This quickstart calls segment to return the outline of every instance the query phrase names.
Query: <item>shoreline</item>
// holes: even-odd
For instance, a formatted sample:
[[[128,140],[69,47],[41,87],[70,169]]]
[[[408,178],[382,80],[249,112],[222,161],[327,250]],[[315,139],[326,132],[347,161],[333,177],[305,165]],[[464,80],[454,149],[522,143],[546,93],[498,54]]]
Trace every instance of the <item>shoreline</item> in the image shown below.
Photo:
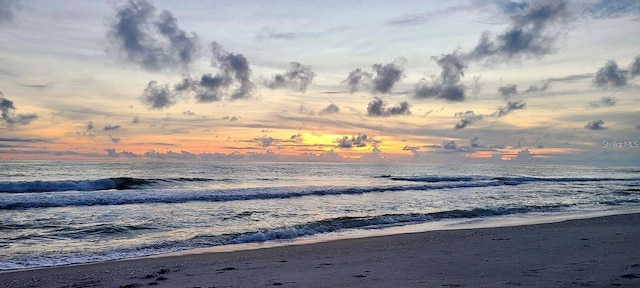
[[[483,228],[444,230],[377,236],[226,252],[189,253],[182,255],[166,255],[95,263],[0,272],[0,287],[141,287],[150,285],[160,287],[261,287],[265,286],[312,287],[387,287],[393,285],[404,287],[466,287],[487,286],[491,287],[578,286],[603,287],[640,285],[640,212],[540,224]]]

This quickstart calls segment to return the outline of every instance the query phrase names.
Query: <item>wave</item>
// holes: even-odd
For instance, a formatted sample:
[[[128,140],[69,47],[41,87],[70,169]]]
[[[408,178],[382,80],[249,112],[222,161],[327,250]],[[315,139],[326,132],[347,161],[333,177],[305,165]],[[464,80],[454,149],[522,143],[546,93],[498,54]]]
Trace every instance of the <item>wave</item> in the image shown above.
[[[183,203],[196,201],[209,202],[239,201],[265,199],[282,199],[312,196],[342,195],[389,192],[416,190],[421,191],[432,190],[500,186],[504,184],[500,181],[487,181],[481,182],[411,185],[378,186],[362,187],[301,187],[253,188],[199,191],[182,191],[178,192],[158,190],[151,191],[137,191],[133,193],[118,193],[118,191],[103,191],[99,193],[75,193],[71,192],[63,193],[56,192],[54,197],[51,193],[41,193],[31,194],[17,193],[6,195],[0,198],[0,209],[15,209],[61,207],[75,206],[115,205],[138,204],[167,203]]]
[[[36,181],[0,181],[0,193],[24,193],[47,192],[82,191],[122,190],[137,189],[142,187],[165,182],[197,182],[220,181],[231,181],[231,179],[188,178],[149,179],[126,177],[117,177],[115,178],[108,178],[92,180],[72,180]]]
[[[554,205],[510,207],[458,209],[446,211],[427,213],[393,214],[387,214],[375,216],[359,217],[341,217],[321,220],[287,227],[235,234],[227,235],[230,239],[221,243],[211,243],[214,244],[234,244],[260,242],[284,239],[291,239],[318,234],[325,233],[336,232],[349,229],[373,229],[394,226],[416,224],[447,219],[458,219],[481,218],[531,213],[551,212],[570,207],[573,205],[559,204]]]
[[[534,182],[596,182],[619,181],[640,181],[640,178],[597,178],[575,177],[539,177],[517,176],[492,177],[482,176],[428,176],[388,176],[379,176],[382,178],[388,178],[392,180],[399,181],[422,182],[455,182],[478,181],[485,181],[489,180],[500,181],[506,185],[515,185]]]
[[[388,177],[384,177],[392,180],[401,181],[425,182],[456,182],[465,181],[482,180],[486,180],[486,177],[476,177],[476,178],[469,176],[412,176],[398,177],[390,176]]]
[[[32,255],[25,259],[8,259],[0,262],[0,270],[7,270],[86,263],[121,259],[154,255],[184,250],[226,245],[250,243],[259,243],[268,241],[291,240],[302,237],[335,232],[339,232],[352,229],[377,229],[395,226],[418,224],[449,219],[469,219],[532,213],[556,212],[562,209],[571,207],[573,205],[559,204],[550,205],[460,209],[427,213],[386,214],[372,216],[354,217],[341,217],[331,218],[288,226],[268,228],[245,232],[231,233],[219,235],[199,235],[188,239],[163,242],[89,255],[81,255],[75,254],[71,256],[49,255]],[[91,234],[99,234],[103,233],[116,234],[135,233],[135,230],[144,229],[156,229],[146,225],[115,227],[108,225],[97,225],[80,229],[61,229],[59,237],[76,237],[79,232],[84,238]]]

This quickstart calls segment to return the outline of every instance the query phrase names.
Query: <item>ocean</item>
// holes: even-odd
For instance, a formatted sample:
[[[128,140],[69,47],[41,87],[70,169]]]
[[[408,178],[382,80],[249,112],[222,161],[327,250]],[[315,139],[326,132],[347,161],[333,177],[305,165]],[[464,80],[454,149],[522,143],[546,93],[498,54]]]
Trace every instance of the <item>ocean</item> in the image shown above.
[[[640,212],[640,168],[575,166],[381,164],[315,163],[128,162],[7,161],[0,163],[0,270],[23,269],[105,261],[163,254],[179,251],[251,243],[288,243],[342,237],[375,235],[381,231],[408,231],[412,227],[433,223],[447,224],[483,222],[508,218],[533,220],[551,216],[566,216],[596,213]]]

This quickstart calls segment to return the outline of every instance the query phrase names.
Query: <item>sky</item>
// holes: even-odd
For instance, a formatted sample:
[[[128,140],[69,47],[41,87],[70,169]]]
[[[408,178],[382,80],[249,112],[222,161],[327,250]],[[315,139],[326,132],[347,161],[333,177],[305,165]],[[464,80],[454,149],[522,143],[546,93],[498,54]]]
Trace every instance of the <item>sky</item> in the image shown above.
[[[161,160],[395,162],[410,163],[517,163],[639,165],[640,161],[640,1],[630,0],[557,1],[238,1],[78,1],[0,0],[0,160],[71,159],[132,161]]]

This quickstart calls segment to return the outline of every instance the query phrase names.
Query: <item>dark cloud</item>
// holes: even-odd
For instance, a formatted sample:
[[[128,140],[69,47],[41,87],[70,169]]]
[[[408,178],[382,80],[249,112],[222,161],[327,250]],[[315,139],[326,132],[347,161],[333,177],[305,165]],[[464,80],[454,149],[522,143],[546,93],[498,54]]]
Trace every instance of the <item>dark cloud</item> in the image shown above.
[[[28,88],[31,88],[40,90],[44,90],[49,89],[54,87],[55,86],[51,83],[46,83],[48,84],[20,84],[20,86]]]
[[[159,110],[173,106],[176,102],[176,96],[174,92],[170,90],[167,84],[160,85],[155,81],[150,81],[140,97],[140,101],[150,109]]]
[[[368,104],[367,111],[367,116],[378,117],[385,117],[397,115],[411,115],[410,106],[411,106],[408,102],[404,101],[393,107],[388,108],[386,107],[387,103],[381,99],[376,97]]]
[[[140,157],[140,156],[132,152],[128,151],[124,151],[118,152],[113,148],[108,148],[103,151],[107,152],[108,157],[118,158],[119,157],[125,157],[129,158]]]
[[[523,3],[518,7],[514,7],[514,12],[511,16],[511,25],[507,30],[501,33],[493,35],[487,31],[482,34],[479,42],[473,50],[466,55],[467,59],[480,61],[485,59],[489,61],[506,60],[518,60],[529,57],[540,57],[548,54],[554,51],[554,45],[556,41],[556,36],[549,31],[548,27],[550,23],[567,21],[570,15],[567,1],[562,0],[558,1],[544,1],[542,0]]]
[[[315,74],[312,70],[311,66],[306,65],[296,62],[290,62],[290,68],[283,74],[275,74],[271,80],[267,81],[266,86],[271,89],[275,89],[288,88],[294,91],[301,92],[305,92],[306,90],[313,80]]]
[[[503,106],[498,107],[496,111],[492,113],[487,115],[483,114],[477,114],[473,111],[470,110],[462,112],[455,113],[454,116],[456,118],[460,118],[460,121],[453,127],[456,129],[461,129],[465,128],[473,123],[481,121],[488,117],[496,118],[500,118],[508,115],[517,110],[523,110],[526,106],[526,102],[523,100],[510,100],[511,96],[517,95],[517,86],[512,84],[499,87],[498,91],[505,99]]]
[[[525,108],[526,104],[524,100],[519,100],[517,101],[506,101],[506,102],[505,106],[499,107],[498,108],[495,112],[493,112],[490,116],[498,118],[503,117],[511,113],[516,110],[521,110]]]
[[[106,125],[103,129],[104,131],[108,131],[119,130],[122,128],[120,125]]]
[[[262,137],[254,139],[254,141],[258,143],[259,146],[264,147],[268,147],[277,142],[279,142],[279,140],[271,137],[267,137],[266,135]]]
[[[478,137],[473,137],[475,138],[470,139],[470,146],[474,148],[476,148],[481,147],[479,143]]]
[[[603,130],[607,128],[604,126],[604,121],[602,120],[593,120],[595,121],[588,122],[584,127],[590,130]]]
[[[10,22],[14,19],[15,15],[15,14],[20,8],[20,4],[18,0],[0,0],[0,24]]]
[[[413,155],[413,159],[415,159],[419,158],[420,154],[419,151],[419,147],[417,146],[413,146],[405,145],[402,150],[405,151],[411,151],[412,155]]]
[[[584,79],[591,78],[595,77],[593,73],[581,73],[583,74],[578,74],[570,75],[563,77],[551,78],[547,79],[551,82],[575,82],[583,80]]]
[[[366,72],[359,68],[356,69],[350,72],[347,78],[341,83],[346,83],[349,88],[350,93],[354,93],[359,91],[368,90],[372,93],[377,94],[385,94],[390,93],[392,88],[404,77],[404,66],[408,61],[403,57],[399,57],[391,63],[383,64],[376,64],[372,65],[372,72]]]
[[[86,129],[88,131],[93,130],[94,128],[94,123],[91,121],[90,120],[87,124]]]
[[[371,139],[365,134],[360,134],[357,136],[352,136],[350,139],[347,135],[342,138],[337,140],[338,145],[337,146],[338,148],[342,148],[346,149],[356,147],[366,147],[369,142],[376,142]]]
[[[46,142],[48,141],[43,139],[25,138],[0,138],[0,142],[10,142],[29,143]]]
[[[616,62],[610,59],[606,64],[597,71],[593,80],[594,84],[599,87],[611,87],[615,88],[622,87],[626,85],[628,80],[627,75],[627,71],[620,68]]]
[[[599,101],[595,102],[591,102],[590,105],[592,108],[611,107],[616,105],[616,101],[614,97],[606,96],[604,97],[602,97]]]
[[[15,114],[16,107],[15,107],[13,102],[9,99],[5,98],[2,92],[0,92],[0,108],[2,120],[6,123],[8,127],[12,129],[17,125],[26,125],[37,119],[39,117],[35,114]]]
[[[529,86],[525,91],[525,93],[541,92],[545,91],[550,87],[552,79],[548,79],[546,80],[544,80],[536,84],[532,85]]]
[[[299,134],[292,135],[290,136],[290,140],[296,143],[302,143],[303,141],[302,135],[298,133]]]
[[[373,75],[369,72],[363,71],[359,68],[357,68],[349,73],[348,78],[341,83],[346,83],[349,88],[349,93],[354,93],[360,91],[369,89]]]
[[[469,111],[455,113],[454,117],[459,118],[461,119],[459,123],[456,124],[454,128],[457,129],[461,129],[465,128],[469,125],[482,120],[485,116],[481,114],[475,114],[474,111],[468,110]]]
[[[453,150],[457,149],[457,145],[455,141],[452,140],[448,141],[444,140],[446,141],[443,141],[442,148],[449,150]]]
[[[513,84],[507,84],[498,88],[498,92],[506,99],[510,98],[510,97],[515,95],[518,93],[517,90],[517,85]]]
[[[465,101],[466,86],[460,82],[464,75],[464,70],[466,66],[461,57],[458,53],[455,52],[450,54],[444,54],[438,57],[432,57],[440,67],[442,71],[439,76],[433,76],[431,80],[423,79],[414,87],[414,97],[419,99],[430,98],[443,99],[449,101]]]
[[[382,94],[389,93],[395,84],[401,80],[404,76],[404,64],[406,63],[406,59],[402,58],[397,58],[393,63],[383,64],[374,64],[372,67],[374,71],[372,81],[372,90],[374,93],[378,93]]]
[[[178,27],[176,18],[168,11],[164,10],[160,15],[156,15],[156,8],[147,0],[128,0],[122,5],[115,7],[116,11],[108,32],[109,39],[118,51],[124,55],[128,61],[138,64],[144,69],[154,71],[163,70],[168,68],[187,67],[194,59],[198,46],[197,36],[193,33],[190,35]]]
[[[118,144],[116,143],[120,143],[121,139],[122,138],[113,137],[112,135],[108,135],[109,138],[112,142]]]
[[[139,116],[135,116],[131,121],[132,124],[136,124],[140,123]]]
[[[248,60],[241,54],[230,53],[223,49],[221,45],[213,41],[210,45],[211,50],[214,56],[211,64],[221,70],[217,75],[226,80],[225,83],[231,83],[230,79],[234,79],[238,86],[230,96],[230,100],[243,99],[249,98],[252,94],[255,85],[250,81],[251,71]]]
[[[339,113],[340,109],[336,104],[332,103],[326,107],[322,109],[319,113],[321,115],[330,114]]]
[[[251,69],[248,60],[241,54],[231,53],[223,49],[221,45],[215,42],[211,42],[210,48],[213,55],[212,66],[220,69],[216,75],[209,73],[202,75],[198,80],[187,76],[180,82],[174,85],[173,90],[169,90],[168,87],[160,86],[160,92],[165,93],[167,99],[174,99],[176,94],[194,94],[197,102],[202,103],[208,103],[226,100],[249,99],[253,94],[255,85],[251,82]]]

